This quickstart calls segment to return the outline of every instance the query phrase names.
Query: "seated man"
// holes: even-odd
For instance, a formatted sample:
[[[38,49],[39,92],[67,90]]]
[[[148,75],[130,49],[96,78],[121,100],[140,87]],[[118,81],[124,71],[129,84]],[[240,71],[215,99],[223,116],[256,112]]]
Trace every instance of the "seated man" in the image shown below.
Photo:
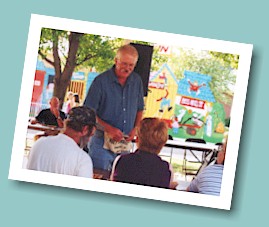
[[[137,145],[138,149],[134,153],[126,154],[117,157],[114,162],[112,171],[111,176],[111,181],[116,181],[157,187],[169,188],[171,180],[172,172],[169,163],[161,159],[158,155],[163,147],[167,141],[168,137],[168,127],[166,123],[160,119],[156,118],[144,118],[141,122],[137,130]]]
[[[96,125],[96,116],[94,111],[87,107],[76,107],[70,110],[68,118],[64,122],[65,128],[64,126],[63,132],[55,136],[42,137],[37,140],[31,149],[27,166],[28,169],[63,174],[92,178],[93,176],[93,168],[92,161],[89,155],[81,149],[88,143],[89,139],[95,131]]]
[[[63,126],[63,121],[66,117],[65,113],[60,110],[59,109],[59,99],[56,97],[52,97],[50,101],[50,108],[46,109],[44,109],[36,116],[34,120],[31,121],[32,124],[41,123],[41,124],[54,126],[62,128]]]
[[[223,172],[225,156],[226,152],[226,143],[224,143],[221,148],[221,149],[218,153],[217,157],[216,164],[207,166],[207,167],[200,172],[197,176],[190,184],[187,189],[187,191],[192,192],[196,192],[204,194],[215,195],[220,195],[221,185]]]

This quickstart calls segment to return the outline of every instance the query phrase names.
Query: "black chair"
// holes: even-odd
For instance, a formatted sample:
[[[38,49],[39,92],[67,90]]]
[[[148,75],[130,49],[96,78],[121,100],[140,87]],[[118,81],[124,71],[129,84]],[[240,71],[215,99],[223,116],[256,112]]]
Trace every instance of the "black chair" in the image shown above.
[[[184,152],[183,163],[182,167],[182,171],[183,171],[185,175],[185,180],[189,175],[192,176],[196,176],[202,165],[206,154],[203,151],[202,155],[203,156],[199,158],[195,153],[194,150],[189,149],[185,149]],[[185,140],[187,141],[185,142],[189,142],[200,143],[205,144],[206,143],[203,139],[193,138],[189,138]],[[190,163],[195,163],[199,164],[198,167],[199,168],[194,168],[188,167],[188,164],[192,164]],[[190,153],[194,158],[194,160],[187,159],[187,154]]]
[[[197,172],[197,175],[206,167],[209,165],[214,164],[216,161],[219,149],[217,149],[210,152],[204,152],[204,155],[202,164]],[[224,144],[222,143],[216,143],[215,145],[221,146]]]

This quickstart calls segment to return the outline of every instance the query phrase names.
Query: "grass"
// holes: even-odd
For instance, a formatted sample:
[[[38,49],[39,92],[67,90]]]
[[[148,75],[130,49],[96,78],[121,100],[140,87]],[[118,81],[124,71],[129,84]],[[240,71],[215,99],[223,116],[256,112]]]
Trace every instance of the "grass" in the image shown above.
[[[183,168],[184,164],[183,166],[183,160],[174,158],[172,158],[171,163],[174,173],[186,174],[185,173],[185,172]],[[194,171],[189,171],[187,172],[191,172],[195,173],[199,168],[201,164],[200,163],[196,163],[188,162],[187,160],[186,165],[186,169],[191,169]],[[168,157],[162,157],[162,159],[168,162],[170,162],[170,158]]]

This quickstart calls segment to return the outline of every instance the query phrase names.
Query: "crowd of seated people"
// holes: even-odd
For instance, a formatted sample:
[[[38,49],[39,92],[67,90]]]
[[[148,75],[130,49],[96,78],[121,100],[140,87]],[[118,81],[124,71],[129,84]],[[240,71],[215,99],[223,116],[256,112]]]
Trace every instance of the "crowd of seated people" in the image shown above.
[[[63,121],[64,130],[56,136],[51,136],[39,139],[34,145],[31,150],[28,163],[28,169],[42,171],[87,177],[93,177],[94,170],[91,158],[83,149],[95,131],[96,123],[96,118],[95,111],[84,106],[72,108],[67,118],[59,109],[59,98],[53,97],[50,102],[51,108],[43,111],[35,118],[36,122],[52,124],[45,120],[49,117],[41,118],[48,115],[49,110],[54,117],[58,126],[60,126],[58,119]],[[158,155],[168,140],[168,127],[166,122],[158,118],[143,118],[137,128],[136,140],[137,150],[133,152],[118,155],[113,164],[113,168],[106,179],[126,183],[148,186],[174,189],[177,185],[173,178],[173,173],[172,168],[168,162],[164,160]],[[222,150],[218,152],[216,163],[207,167],[193,179],[186,191],[214,195],[219,195],[220,193],[223,170],[226,151],[226,143],[224,143]],[[80,160],[76,164],[74,160]],[[46,110],[47,114],[43,114]]]

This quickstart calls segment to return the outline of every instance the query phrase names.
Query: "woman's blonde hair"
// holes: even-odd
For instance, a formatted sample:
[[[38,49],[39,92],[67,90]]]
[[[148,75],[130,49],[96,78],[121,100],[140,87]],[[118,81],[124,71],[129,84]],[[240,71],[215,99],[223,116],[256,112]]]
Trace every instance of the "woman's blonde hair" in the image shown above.
[[[137,136],[138,138],[137,145],[140,150],[146,151],[157,154],[159,153],[167,141],[168,137],[168,127],[166,122],[158,118],[144,118],[140,123],[140,124],[137,131]]]

